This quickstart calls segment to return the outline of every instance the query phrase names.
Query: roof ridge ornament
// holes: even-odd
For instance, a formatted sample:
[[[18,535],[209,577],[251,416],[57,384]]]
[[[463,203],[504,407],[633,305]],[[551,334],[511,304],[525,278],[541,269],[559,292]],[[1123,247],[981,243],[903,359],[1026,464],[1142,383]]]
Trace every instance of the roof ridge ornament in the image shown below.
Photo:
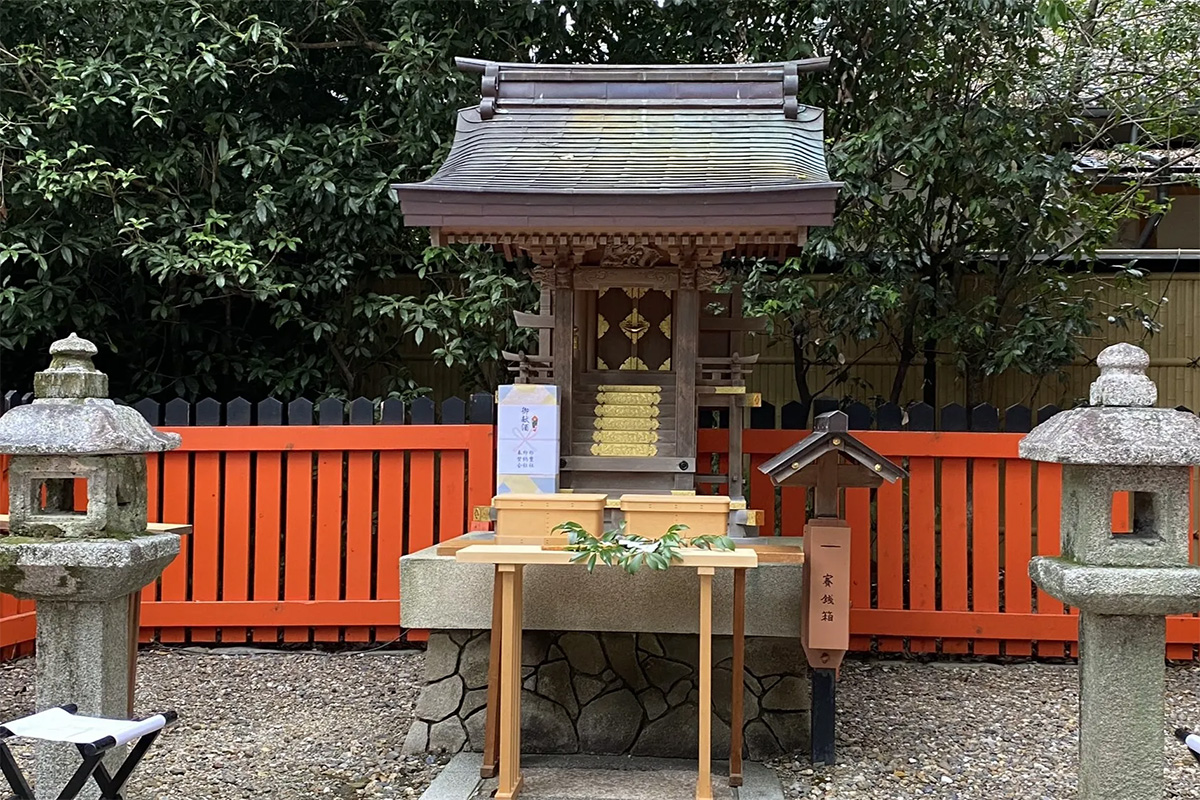
[[[501,102],[512,108],[565,108],[580,107],[714,109],[782,108],[785,119],[799,120],[802,106],[798,99],[800,73],[823,71],[830,66],[830,57],[820,57],[777,62],[726,64],[589,64],[501,62],[456,56],[455,64],[461,71],[481,74],[481,98],[477,111],[482,122],[494,118]],[[636,87],[648,84],[661,84],[659,88],[649,92]],[[566,87],[575,84],[577,92]]]
[[[486,65],[481,83],[481,101],[479,107],[479,112],[481,119],[486,120],[490,119],[495,115],[499,93],[499,75],[500,65],[494,61]]]

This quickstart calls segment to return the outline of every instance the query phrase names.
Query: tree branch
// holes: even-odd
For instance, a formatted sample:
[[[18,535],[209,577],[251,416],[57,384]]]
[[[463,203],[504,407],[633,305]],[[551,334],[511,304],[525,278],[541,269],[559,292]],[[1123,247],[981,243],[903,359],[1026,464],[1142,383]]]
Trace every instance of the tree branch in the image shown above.
[[[336,40],[338,41],[314,42],[288,42],[289,45],[300,50],[315,50],[357,48],[364,48],[376,52],[387,53],[391,51],[379,42],[371,40]]]

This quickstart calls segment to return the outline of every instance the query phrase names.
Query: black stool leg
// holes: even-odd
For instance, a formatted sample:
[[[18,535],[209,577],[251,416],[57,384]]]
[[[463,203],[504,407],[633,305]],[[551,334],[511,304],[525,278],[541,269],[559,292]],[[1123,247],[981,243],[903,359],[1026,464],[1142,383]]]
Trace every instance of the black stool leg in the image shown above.
[[[98,766],[95,772],[95,779],[101,790],[101,800],[122,800],[121,792],[134,770],[161,733],[161,730],[152,732],[140,738],[117,771],[115,775],[110,777],[106,769],[102,764]]]
[[[98,752],[91,755],[85,755],[82,763],[60,794],[58,800],[74,800],[78,794],[92,777],[104,756],[104,752]]]
[[[2,772],[14,793],[14,800],[34,800],[34,796],[31,788],[17,766],[9,749],[4,742],[0,740],[0,772]]]

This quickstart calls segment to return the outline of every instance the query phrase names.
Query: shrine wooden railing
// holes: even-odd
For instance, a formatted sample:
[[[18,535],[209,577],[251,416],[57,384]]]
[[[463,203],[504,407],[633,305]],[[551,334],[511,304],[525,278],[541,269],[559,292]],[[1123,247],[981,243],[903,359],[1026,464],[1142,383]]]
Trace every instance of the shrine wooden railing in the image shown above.
[[[744,386],[753,366],[758,360],[758,355],[742,356],[736,353],[732,356],[721,358],[713,357],[697,358],[697,384],[704,386]]]
[[[388,642],[397,638],[401,594],[395,564],[400,555],[457,535],[467,527],[472,507],[487,504],[492,494],[494,445],[491,397],[483,395],[466,402],[400,404],[275,402],[136,404],[154,423],[183,433],[182,449],[150,458],[151,519],[194,524],[180,557],[144,596],[144,638],[195,643]],[[1058,657],[1072,654],[1078,629],[1072,612],[1034,588],[1026,573],[1029,556],[1057,552],[1061,470],[1020,460],[1016,448],[1022,431],[1057,409],[1010,409],[1001,427],[996,409],[948,407],[939,414],[916,405],[905,410],[850,408],[851,425],[869,446],[906,466],[912,477],[899,484],[845,490],[852,535],[853,648],[892,652]],[[763,533],[801,535],[810,503],[805,489],[775,489],[754,467],[804,435],[809,413],[767,407],[753,409],[744,442],[749,467],[749,504],[766,512]],[[0,657],[27,650],[35,632],[31,605],[0,595]],[[1200,640],[1200,619],[1187,615],[1168,620],[1168,656],[1192,660]],[[700,465],[713,474],[727,474],[727,429],[699,430]],[[1128,522],[1128,499],[1117,495],[1114,520]],[[7,487],[0,462],[0,513],[7,504]]]

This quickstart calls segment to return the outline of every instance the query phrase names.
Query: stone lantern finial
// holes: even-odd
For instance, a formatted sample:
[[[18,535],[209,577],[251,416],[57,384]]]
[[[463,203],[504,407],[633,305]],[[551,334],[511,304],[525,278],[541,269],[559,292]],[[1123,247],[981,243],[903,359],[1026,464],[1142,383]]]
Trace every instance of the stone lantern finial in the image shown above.
[[[1105,348],[1096,358],[1102,374],[1091,384],[1089,398],[1091,406],[1122,407],[1153,407],[1157,401],[1157,389],[1155,383],[1145,374],[1150,362],[1148,353],[1140,347],[1127,343],[1120,343]]]
[[[91,360],[98,352],[96,345],[72,332],[67,338],[56,341],[49,348],[51,362],[47,370],[35,374],[34,383],[35,398],[39,400],[80,401],[89,398],[106,398],[108,394],[108,380],[106,375],[95,368]]]

